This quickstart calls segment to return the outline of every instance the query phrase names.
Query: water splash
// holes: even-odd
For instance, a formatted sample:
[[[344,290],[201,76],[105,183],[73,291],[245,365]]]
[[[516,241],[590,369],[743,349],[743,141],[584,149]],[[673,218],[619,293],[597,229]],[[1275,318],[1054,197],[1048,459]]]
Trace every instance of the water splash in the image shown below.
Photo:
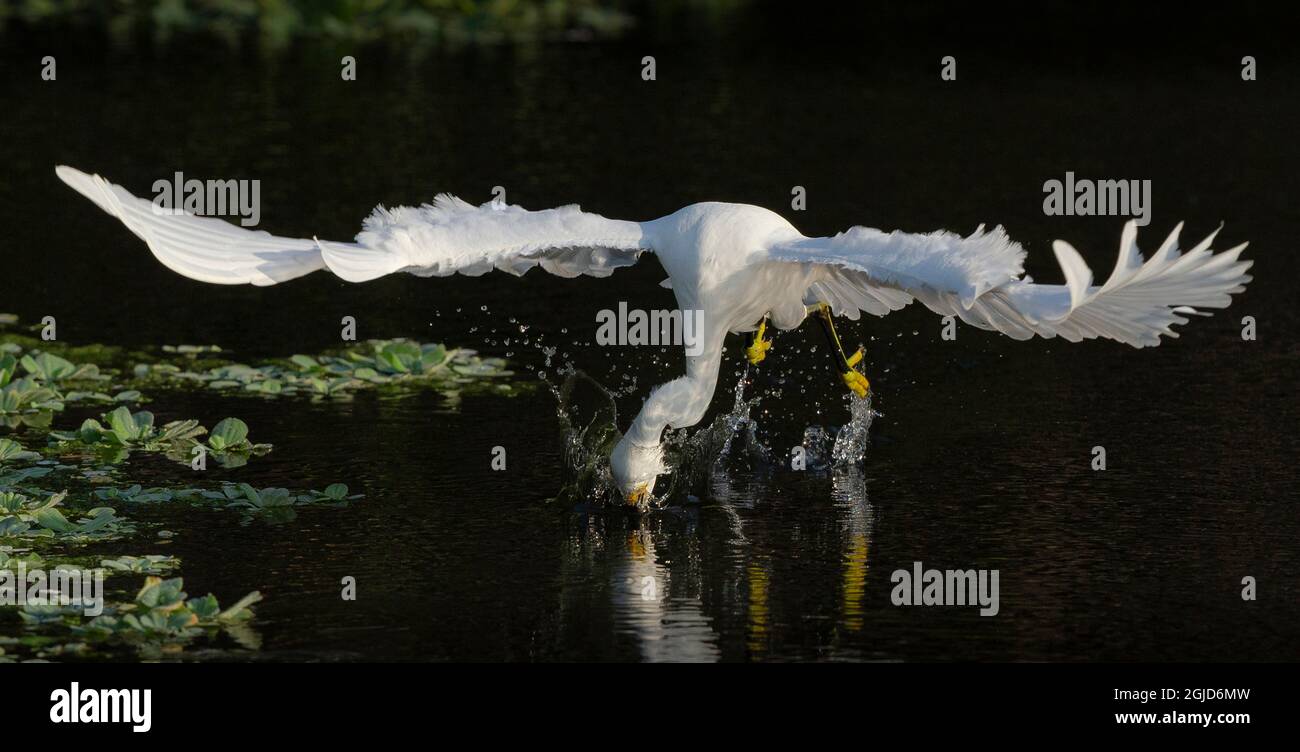
[[[570,367],[561,371],[564,379],[558,386],[548,382],[552,395],[557,399],[557,415],[563,443],[563,482],[556,499],[572,502],[588,502],[601,503],[619,496],[610,471],[609,456],[622,434],[617,429],[617,409],[613,393],[582,371]],[[591,418],[583,421],[584,406],[591,410]]]
[[[652,506],[658,508],[672,502],[681,502],[696,494],[706,494],[718,471],[749,474],[772,471],[774,452],[758,437],[759,425],[752,412],[761,399],[745,397],[750,372],[747,366],[735,385],[731,409],[701,429],[668,430],[664,438],[664,459],[670,474],[660,479]],[[564,446],[564,480],[557,498],[570,502],[600,504],[619,501],[620,495],[609,469],[609,455],[623,434],[618,430],[617,393],[577,368],[561,368],[562,383],[547,382],[557,402],[557,413]],[[805,429],[803,445],[808,455],[808,467],[814,469],[857,467],[865,458],[871,423],[876,415],[869,397],[849,401],[850,422],[834,430],[815,425]]]
[[[869,440],[869,430],[874,418],[880,414],[872,409],[871,392],[865,398],[850,398],[850,421],[837,432],[831,452],[831,463],[833,467],[842,468],[855,466],[864,461]]]

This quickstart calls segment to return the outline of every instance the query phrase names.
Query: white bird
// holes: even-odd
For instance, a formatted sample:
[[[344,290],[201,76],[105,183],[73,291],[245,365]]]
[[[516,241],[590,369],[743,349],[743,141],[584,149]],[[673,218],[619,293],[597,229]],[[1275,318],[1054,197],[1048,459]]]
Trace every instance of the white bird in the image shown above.
[[[781,215],[757,206],[714,202],[693,204],[665,217],[645,222],[615,220],[582,211],[575,205],[533,212],[497,201],[475,206],[445,193],[422,207],[376,208],[352,243],[278,237],[211,218],[163,210],[100,177],[60,165],[56,175],[140,236],[163,265],[185,276],[208,283],[271,285],[326,268],[348,282],[362,282],[399,271],[421,276],[480,275],[494,269],[520,275],[536,266],[561,277],[607,276],[649,251],[659,258],[681,311],[703,311],[702,348],[688,350],[686,374],[654,389],[612,453],[611,472],[626,501],[643,506],[652,496],[656,478],[665,472],[661,440],[664,429],[693,426],[703,418],[716,388],[726,333],[754,332],[747,352],[752,363],[761,361],[770,343],[762,337],[768,321],[782,331],[797,328],[812,310],[824,326],[845,385],[864,397],[869,383],[855,367],[863,353],[846,357],[833,330],[832,314],[857,319],[860,311],[881,317],[918,299],[933,312],[1019,339],[1059,336],[1072,342],[1104,336],[1136,347],[1154,346],[1198,308],[1225,308],[1251,278],[1245,274],[1252,262],[1238,259],[1246,243],[1216,254],[1209,248],[1218,230],[1184,254],[1178,250],[1179,224],[1145,264],[1136,244],[1136,223],[1124,226],[1118,259],[1110,278],[1099,287],[1079,253],[1063,240],[1052,245],[1066,284],[1038,285],[1023,275],[1024,250],[999,227],[963,237],[948,231],[919,234],[854,227],[833,237],[806,237]]]

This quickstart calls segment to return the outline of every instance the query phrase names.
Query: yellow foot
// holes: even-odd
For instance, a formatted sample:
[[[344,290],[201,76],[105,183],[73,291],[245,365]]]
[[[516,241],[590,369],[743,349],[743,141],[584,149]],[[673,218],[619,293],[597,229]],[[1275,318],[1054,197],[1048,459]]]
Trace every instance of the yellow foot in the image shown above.
[[[850,370],[841,374],[842,379],[847,387],[851,391],[860,398],[865,398],[870,390],[870,384],[866,377],[861,373],[855,370]],[[849,361],[854,364],[861,359],[861,350]]]
[[[772,346],[772,341],[764,338],[766,323],[766,319],[764,319],[753,334],[751,343],[745,350],[746,355],[750,364],[756,365],[765,359],[768,350]]]

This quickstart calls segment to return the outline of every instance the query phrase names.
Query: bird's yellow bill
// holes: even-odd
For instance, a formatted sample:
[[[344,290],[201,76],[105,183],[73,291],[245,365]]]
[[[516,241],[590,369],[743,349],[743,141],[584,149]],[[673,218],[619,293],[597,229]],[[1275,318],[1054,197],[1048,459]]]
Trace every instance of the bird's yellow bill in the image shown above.
[[[651,496],[648,487],[648,483],[641,483],[631,492],[625,495],[625,500],[629,505],[640,506],[649,502]]]

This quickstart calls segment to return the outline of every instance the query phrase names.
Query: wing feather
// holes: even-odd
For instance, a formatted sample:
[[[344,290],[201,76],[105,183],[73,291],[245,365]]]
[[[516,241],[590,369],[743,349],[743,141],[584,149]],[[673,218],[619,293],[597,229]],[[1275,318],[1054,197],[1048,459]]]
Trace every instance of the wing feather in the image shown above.
[[[849,315],[848,306],[882,316],[880,301],[864,297],[872,294],[892,310],[915,298],[940,315],[952,315],[977,328],[1001,332],[1017,339],[1059,336],[1070,341],[1104,337],[1139,347],[1158,345],[1161,336],[1177,337],[1171,327],[1188,322],[1188,315],[1209,315],[1202,308],[1226,308],[1251,279],[1246,273],[1253,262],[1239,259],[1246,243],[1216,254],[1210,248],[1218,229],[1184,254],[1178,250],[1181,222],[1146,262],[1138,248],[1136,222],[1129,221],[1123,230],[1119,254],[1111,275],[1103,285],[1094,285],[1092,272],[1078,252],[1062,240],[1052,246],[1065,281],[1063,285],[1041,285],[1021,276],[1024,253],[999,227],[986,234],[980,229],[965,239],[950,233],[912,235],[857,228],[832,238],[805,238],[774,246],[768,253],[773,261],[824,266],[807,292],[810,297],[830,303],[837,314]],[[842,290],[846,282],[860,294],[856,299]],[[884,291],[893,292],[895,299],[881,297]]]
[[[349,282],[362,282],[401,270],[422,276],[479,275],[498,269],[518,276],[537,266],[557,276],[608,276],[614,269],[633,264],[648,247],[640,223],[612,220],[568,206],[536,212],[493,202],[477,207],[444,193],[431,204],[418,207],[377,208],[366,221],[355,242],[284,238],[239,227],[222,220],[162,209],[99,176],[62,166],[55,168],[59,178],[121,222],[144,241],[163,265],[185,276],[208,283],[270,285],[326,268]]]
[[[649,250],[640,223],[608,219],[582,210],[575,205],[531,212],[518,206],[489,202],[477,207],[444,193],[431,204],[418,207],[377,208],[365,222],[355,244],[323,244],[324,261],[337,274],[350,281],[362,281],[400,270],[424,276],[445,276],[456,273],[475,275],[496,269],[519,275],[538,265],[549,273],[568,278],[580,275],[607,276],[616,268],[634,264],[640,253]]]

